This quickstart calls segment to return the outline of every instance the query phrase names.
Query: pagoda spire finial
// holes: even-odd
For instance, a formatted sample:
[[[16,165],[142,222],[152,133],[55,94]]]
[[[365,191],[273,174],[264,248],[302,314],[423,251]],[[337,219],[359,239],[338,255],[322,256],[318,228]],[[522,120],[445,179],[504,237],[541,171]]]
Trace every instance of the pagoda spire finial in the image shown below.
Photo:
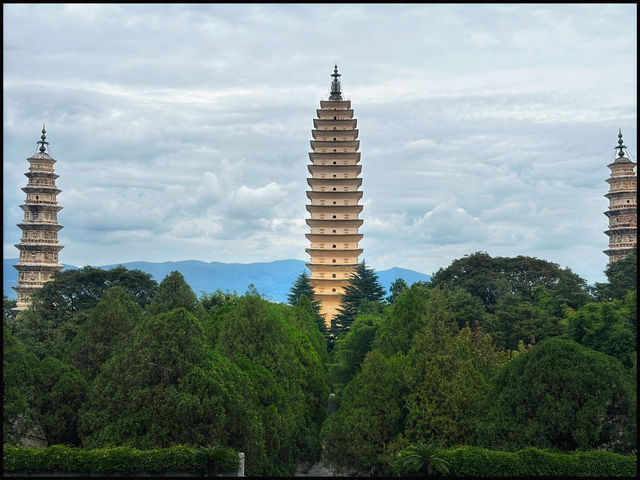
[[[623,157],[624,155],[624,149],[626,149],[626,147],[623,143],[623,138],[620,127],[619,129],[618,140],[618,146],[615,147],[615,149],[619,150],[618,155],[618,157]]]
[[[49,142],[46,141],[46,133],[45,124],[43,123],[42,133],[41,138],[42,139],[36,143],[40,145],[39,149],[40,153],[45,153],[46,148],[45,145],[49,145]]]
[[[331,91],[329,99],[332,100],[342,100],[341,91],[341,87],[339,77],[342,75],[338,73],[338,68],[336,63],[334,66],[334,73],[330,76],[334,77],[331,86]]]

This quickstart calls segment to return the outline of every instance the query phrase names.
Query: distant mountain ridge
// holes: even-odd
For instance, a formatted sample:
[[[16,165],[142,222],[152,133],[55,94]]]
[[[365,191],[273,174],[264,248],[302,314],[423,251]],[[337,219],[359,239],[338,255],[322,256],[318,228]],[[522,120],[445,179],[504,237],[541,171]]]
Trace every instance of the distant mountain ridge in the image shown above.
[[[167,274],[175,270],[179,271],[198,297],[203,292],[213,292],[217,289],[235,291],[240,294],[244,294],[249,284],[253,284],[258,291],[268,299],[275,302],[285,302],[296,277],[306,270],[305,261],[291,259],[268,262],[261,262],[244,264],[236,263],[207,262],[191,260],[185,261],[151,262],[135,261],[121,264],[128,269],[138,269],[150,274],[159,284]],[[394,267],[388,270],[376,271],[381,284],[388,293],[390,285],[397,278],[402,278],[410,285],[418,281],[428,281],[431,276],[408,269]],[[16,293],[11,287],[17,284],[17,270],[12,266],[20,261],[16,259],[3,259],[3,290],[9,299],[16,300]],[[96,266],[103,269],[112,269],[119,264]],[[65,264],[64,269],[81,268]]]

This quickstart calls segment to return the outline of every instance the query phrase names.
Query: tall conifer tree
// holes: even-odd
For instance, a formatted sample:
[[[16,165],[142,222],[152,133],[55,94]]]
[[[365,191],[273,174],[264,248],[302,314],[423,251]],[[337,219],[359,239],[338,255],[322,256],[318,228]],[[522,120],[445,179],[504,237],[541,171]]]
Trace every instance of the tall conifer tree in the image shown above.
[[[377,275],[373,269],[367,267],[363,260],[356,268],[350,279],[350,284],[346,287],[342,297],[342,303],[338,310],[338,313],[332,322],[331,329],[332,336],[334,339],[341,334],[347,332],[361,308],[366,303],[371,303],[382,302],[386,293],[384,289],[379,283]]]
[[[297,306],[302,296],[308,297],[316,317],[316,322],[321,333],[326,336],[328,333],[324,321],[324,317],[320,315],[320,302],[316,300],[313,288],[310,283],[309,278],[305,270],[296,278],[288,296],[288,303],[293,306]]]
[[[318,314],[320,310],[320,303],[315,298],[314,290],[309,281],[309,277],[305,270],[296,278],[288,296],[288,303],[293,306],[297,304],[303,294],[311,301],[314,311]]]

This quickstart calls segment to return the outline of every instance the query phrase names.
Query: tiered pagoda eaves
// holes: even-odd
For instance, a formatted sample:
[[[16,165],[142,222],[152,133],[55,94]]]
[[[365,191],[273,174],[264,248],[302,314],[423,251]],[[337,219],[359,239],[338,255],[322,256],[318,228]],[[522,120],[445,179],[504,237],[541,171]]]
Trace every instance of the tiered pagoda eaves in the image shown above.
[[[609,192],[605,195],[609,200],[609,210],[603,213],[609,218],[609,229],[605,231],[609,238],[609,249],[603,252],[609,256],[609,263],[619,260],[632,253],[637,243],[637,178],[634,172],[635,163],[625,156],[626,147],[623,143],[621,130],[619,133],[618,145],[614,148],[618,150],[618,157],[607,166],[611,169],[611,176],[606,180],[610,186]]]
[[[58,244],[58,233],[63,227],[58,224],[57,214],[63,208],[57,204],[57,196],[61,191],[56,186],[55,182],[58,177],[54,171],[55,160],[47,152],[49,144],[46,140],[46,132],[43,124],[41,140],[36,143],[41,145],[34,155],[27,159],[30,165],[29,170],[25,175],[28,179],[27,186],[22,188],[26,195],[26,202],[19,207],[24,211],[23,222],[17,225],[22,231],[21,243],[15,245],[20,252],[19,257],[19,263],[14,265],[18,272],[18,285],[13,287],[17,292],[17,301],[15,311],[25,310],[30,304],[30,297],[34,290],[42,287],[51,277],[55,273],[64,267],[58,263],[58,255],[63,246]]]
[[[312,257],[307,265],[311,273],[310,282],[321,305],[321,312],[328,327],[341,303],[341,296],[351,274],[357,265],[359,256],[362,252],[358,245],[363,236],[358,231],[364,220],[357,218],[363,207],[358,204],[364,192],[357,190],[362,184],[362,179],[357,177],[361,171],[357,122],[354,118],[350,100],[343,100],[337,66],[335,65],[329,100],[321,100],[314,123],[312,135],[309,171],[312,176],[306,181],[312,190],[306,192],[310,202],[306,208],[312,217],[306,220],[312,231],[306,235],[312,246],[305,251]]]

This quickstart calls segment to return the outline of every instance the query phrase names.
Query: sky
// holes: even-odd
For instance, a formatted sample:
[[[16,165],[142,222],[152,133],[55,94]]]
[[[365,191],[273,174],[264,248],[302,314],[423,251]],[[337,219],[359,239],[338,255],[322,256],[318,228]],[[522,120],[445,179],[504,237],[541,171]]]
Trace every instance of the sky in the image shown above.
[[[377,271],[399,266],[429,274],[472,252],[483,251],[493,256],[533,256],[568,267],[591,283],[605,280],[607,238],[607,166],[614,158],[619,128],[633,162],[637,155],[637,6],[633,4],[34,4],[3,4],[3,256],[16,259],[27,167],[45,122],[60,189],[60,262],[76,266],[190,260],[244,263],[291,259],[307,260],[306,196],[311,132],[320,100],[328,98],[334,63],[340,68],[343,97],[350,99],[358,122],[363,184],[362,260]]]

